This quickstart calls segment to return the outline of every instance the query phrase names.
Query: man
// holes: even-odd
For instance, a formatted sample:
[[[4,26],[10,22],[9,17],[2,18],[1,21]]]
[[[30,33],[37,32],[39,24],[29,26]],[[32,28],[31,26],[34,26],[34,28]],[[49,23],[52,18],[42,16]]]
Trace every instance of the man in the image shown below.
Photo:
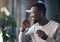
[[[42,3],[38,3],[34,4],[31,8],[31,10],[27,10],[27,12],[30,12],[33,18],[34,24],[34,25],[29,28],[28,32],[25,32],[26,29],[29,24],[29,19],[25,19],[22,24],[22,29],[20,31],[19,38],[19,42],[29,42],[31,40],[29,40],[31,36],[32,41],[35,42],[60,42],[60,32],[59,23],[55,22],[56,21],[51,21],[47,20],[46,16],[45,18],[46,13],[45,15],[46,11],[46,8],[44,4]]]

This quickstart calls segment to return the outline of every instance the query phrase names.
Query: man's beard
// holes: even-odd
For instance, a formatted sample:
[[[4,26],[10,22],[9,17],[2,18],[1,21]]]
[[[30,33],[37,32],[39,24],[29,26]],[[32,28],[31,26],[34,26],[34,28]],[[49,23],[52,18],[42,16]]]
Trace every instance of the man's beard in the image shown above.
[[[39,23],[40,21],[40,19],[35,19],[33,23],[36,24],[34,23]]]

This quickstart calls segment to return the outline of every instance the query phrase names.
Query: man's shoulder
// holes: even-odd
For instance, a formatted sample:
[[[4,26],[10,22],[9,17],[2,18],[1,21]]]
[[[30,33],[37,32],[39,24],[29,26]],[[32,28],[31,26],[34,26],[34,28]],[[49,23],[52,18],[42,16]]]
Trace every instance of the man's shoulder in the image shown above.
[[[60,25],[58,22],[50,20],[49,26],[53,29],[58,28]]]
[[[50,21],[53,23],[51,23],[53,28],[54,27],[57,28],[55,27],[59,28],[60,27],[60,23],[59,23],[55,21]]]
[[[59,23],[55,21],[53,21],[51,20],[52,25],[53,24],[60,25],[60,23]]]

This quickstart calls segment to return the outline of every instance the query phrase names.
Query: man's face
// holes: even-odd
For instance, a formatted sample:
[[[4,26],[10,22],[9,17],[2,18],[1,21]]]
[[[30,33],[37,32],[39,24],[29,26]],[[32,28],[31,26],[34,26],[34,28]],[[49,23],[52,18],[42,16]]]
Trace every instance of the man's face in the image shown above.
[[[34,22],[34,23],[39,22],[39,17],[40,19],[39,14],[39,12],[36,7],[32,7],[31,10],[31,15]]]

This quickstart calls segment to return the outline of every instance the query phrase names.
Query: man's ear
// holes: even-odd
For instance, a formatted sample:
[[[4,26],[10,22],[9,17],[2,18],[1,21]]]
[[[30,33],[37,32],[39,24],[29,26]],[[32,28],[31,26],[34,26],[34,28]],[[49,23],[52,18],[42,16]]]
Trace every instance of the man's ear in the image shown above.
[[[43,16],[41,15],[44,15],[43,11],[41,11],[40,10],[39,15]]]

